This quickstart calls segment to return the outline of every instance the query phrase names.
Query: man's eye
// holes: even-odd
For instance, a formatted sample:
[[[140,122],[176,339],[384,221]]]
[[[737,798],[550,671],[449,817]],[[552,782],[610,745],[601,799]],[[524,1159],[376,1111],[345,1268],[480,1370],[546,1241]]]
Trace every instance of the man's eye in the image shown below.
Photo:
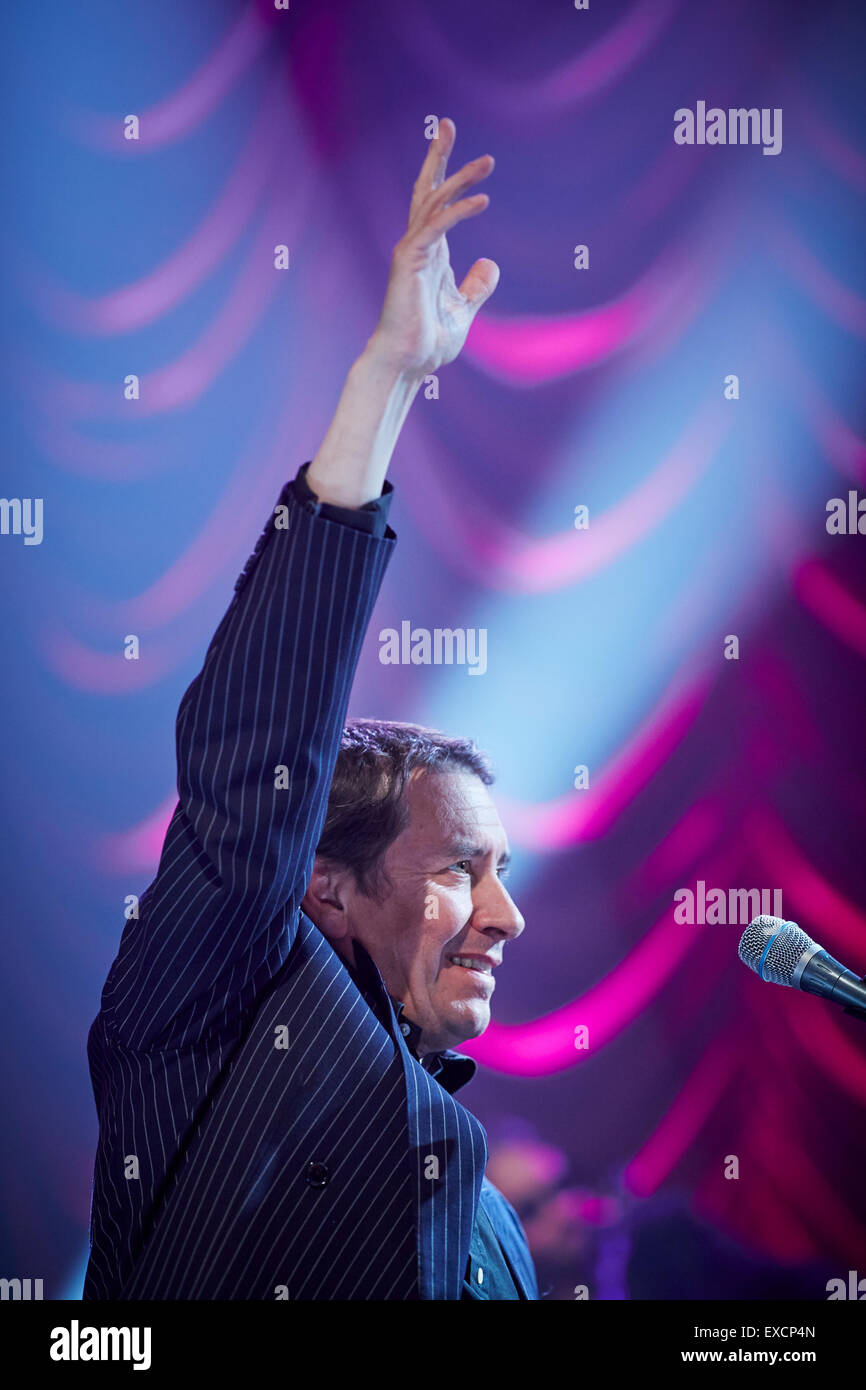
[[[510,870],[508,865],[504,865],[499,867],[498,872],[500,879],[508,878]]]
[[[466,872],[471,871],[471,861],[467,860],[463,860],[461,861],[457,861],[449,867],[453,868],[462,869]]]

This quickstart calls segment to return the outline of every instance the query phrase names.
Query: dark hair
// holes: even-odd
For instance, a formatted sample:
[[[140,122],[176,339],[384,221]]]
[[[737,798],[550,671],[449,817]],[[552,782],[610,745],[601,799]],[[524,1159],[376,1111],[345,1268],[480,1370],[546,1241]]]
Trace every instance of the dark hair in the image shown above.
[[[387,881],[382,865],[386,850],[408,824],[408,809],[402,796],[412,773],[419,768],[430,774],[462,769],[475,775],[488,787],[495,779],[486,756],[471,740],[451,738],[438,731],[407,723],[358,718],[349,720],[344,728],[331,786],[325,822],[315,853],[351,870],[358,888],[368,897],[379,898]]]

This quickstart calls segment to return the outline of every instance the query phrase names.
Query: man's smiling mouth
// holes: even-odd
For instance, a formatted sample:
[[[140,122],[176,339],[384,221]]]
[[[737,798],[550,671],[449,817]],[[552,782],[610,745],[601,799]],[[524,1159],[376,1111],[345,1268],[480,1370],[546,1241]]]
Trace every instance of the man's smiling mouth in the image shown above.
[[[468,955],[455,955],[447,957],[450,962],[463,968],[473,970],[486,975],[492,975],[493,969],[500,963],[484,956]]]

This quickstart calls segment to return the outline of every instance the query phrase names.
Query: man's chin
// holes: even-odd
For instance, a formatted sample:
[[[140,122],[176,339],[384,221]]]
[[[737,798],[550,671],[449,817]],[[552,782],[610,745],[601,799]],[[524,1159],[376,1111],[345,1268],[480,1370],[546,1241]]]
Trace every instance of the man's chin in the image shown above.
[[[448,1044],[452,1047],[459,1047],[460,1043],[468,1042],[482,1035],[486,1030],[491,1020],[490,1004],[483,1000],[467,1001],[458,1001],[452,1006],[449,1031],[453,1034],[454,1040]]]

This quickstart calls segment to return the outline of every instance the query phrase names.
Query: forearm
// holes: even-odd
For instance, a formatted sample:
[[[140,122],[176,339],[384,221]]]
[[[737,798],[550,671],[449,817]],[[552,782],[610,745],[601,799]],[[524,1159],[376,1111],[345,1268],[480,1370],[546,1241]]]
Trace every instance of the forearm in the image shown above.
[[[388,465],[406,414],[425,376],[454,359],[462,347],[474,315],[496,287],[500,272],[495,263],[484,257],[474,262],[459,288],[451,270],[445,236],[456,224],[483,211],[490,200],[486,194],[463,196],[471,186],[491,173],[495,161],[488,154],[472,161],[448,179],[444,175],[456,132],[452,119],[444,117],[429,147],[413,190],[407,229],[394,248],[387,289],[376,329],[350,369],[331,424],[307,472],[307,482],[320,501],[349,508],[362,507],[380,496]]]
[[[333,418],[322,442],[307,471],[307,483],[321,501],[344,507],[360,507],[380,496],[390,460],[405,418],[423,379],[422,374],[398,369],[390,360],[374,334],[348,372]]]
[[[311,852],[319,835],[315,822],[324,816],[330,777],[362,642],[395,541],[376,537],[316,516],[299,503],[289,483],[278,500],[288,511],[287,527],[266,526],[263,546],[212,641],[200,673],[184,697],[177,724],[178,791],[191,819],[208,824],[215,868],[225,897],[248,905],[262,890],[270,914],[294,889],[286,879]],[[287,769],[287,779],[276,776],[280,767]]]
[[[102,999],[114,1034],[133,1048],[178,1046],[177,1040],[231,1027],[246,992],[272,977],[294,942],[296,913],[310,876],[360,649],[396,539],[380,538],[320,517],[298,502],[289,483],[278,498],[289,514],[287,527],[266,526],[263,541],[212,640],[203,665],[181,700],[176,729],[179,803],[165,840],[156,878],[142,899],[140,919],[128,924]]]

